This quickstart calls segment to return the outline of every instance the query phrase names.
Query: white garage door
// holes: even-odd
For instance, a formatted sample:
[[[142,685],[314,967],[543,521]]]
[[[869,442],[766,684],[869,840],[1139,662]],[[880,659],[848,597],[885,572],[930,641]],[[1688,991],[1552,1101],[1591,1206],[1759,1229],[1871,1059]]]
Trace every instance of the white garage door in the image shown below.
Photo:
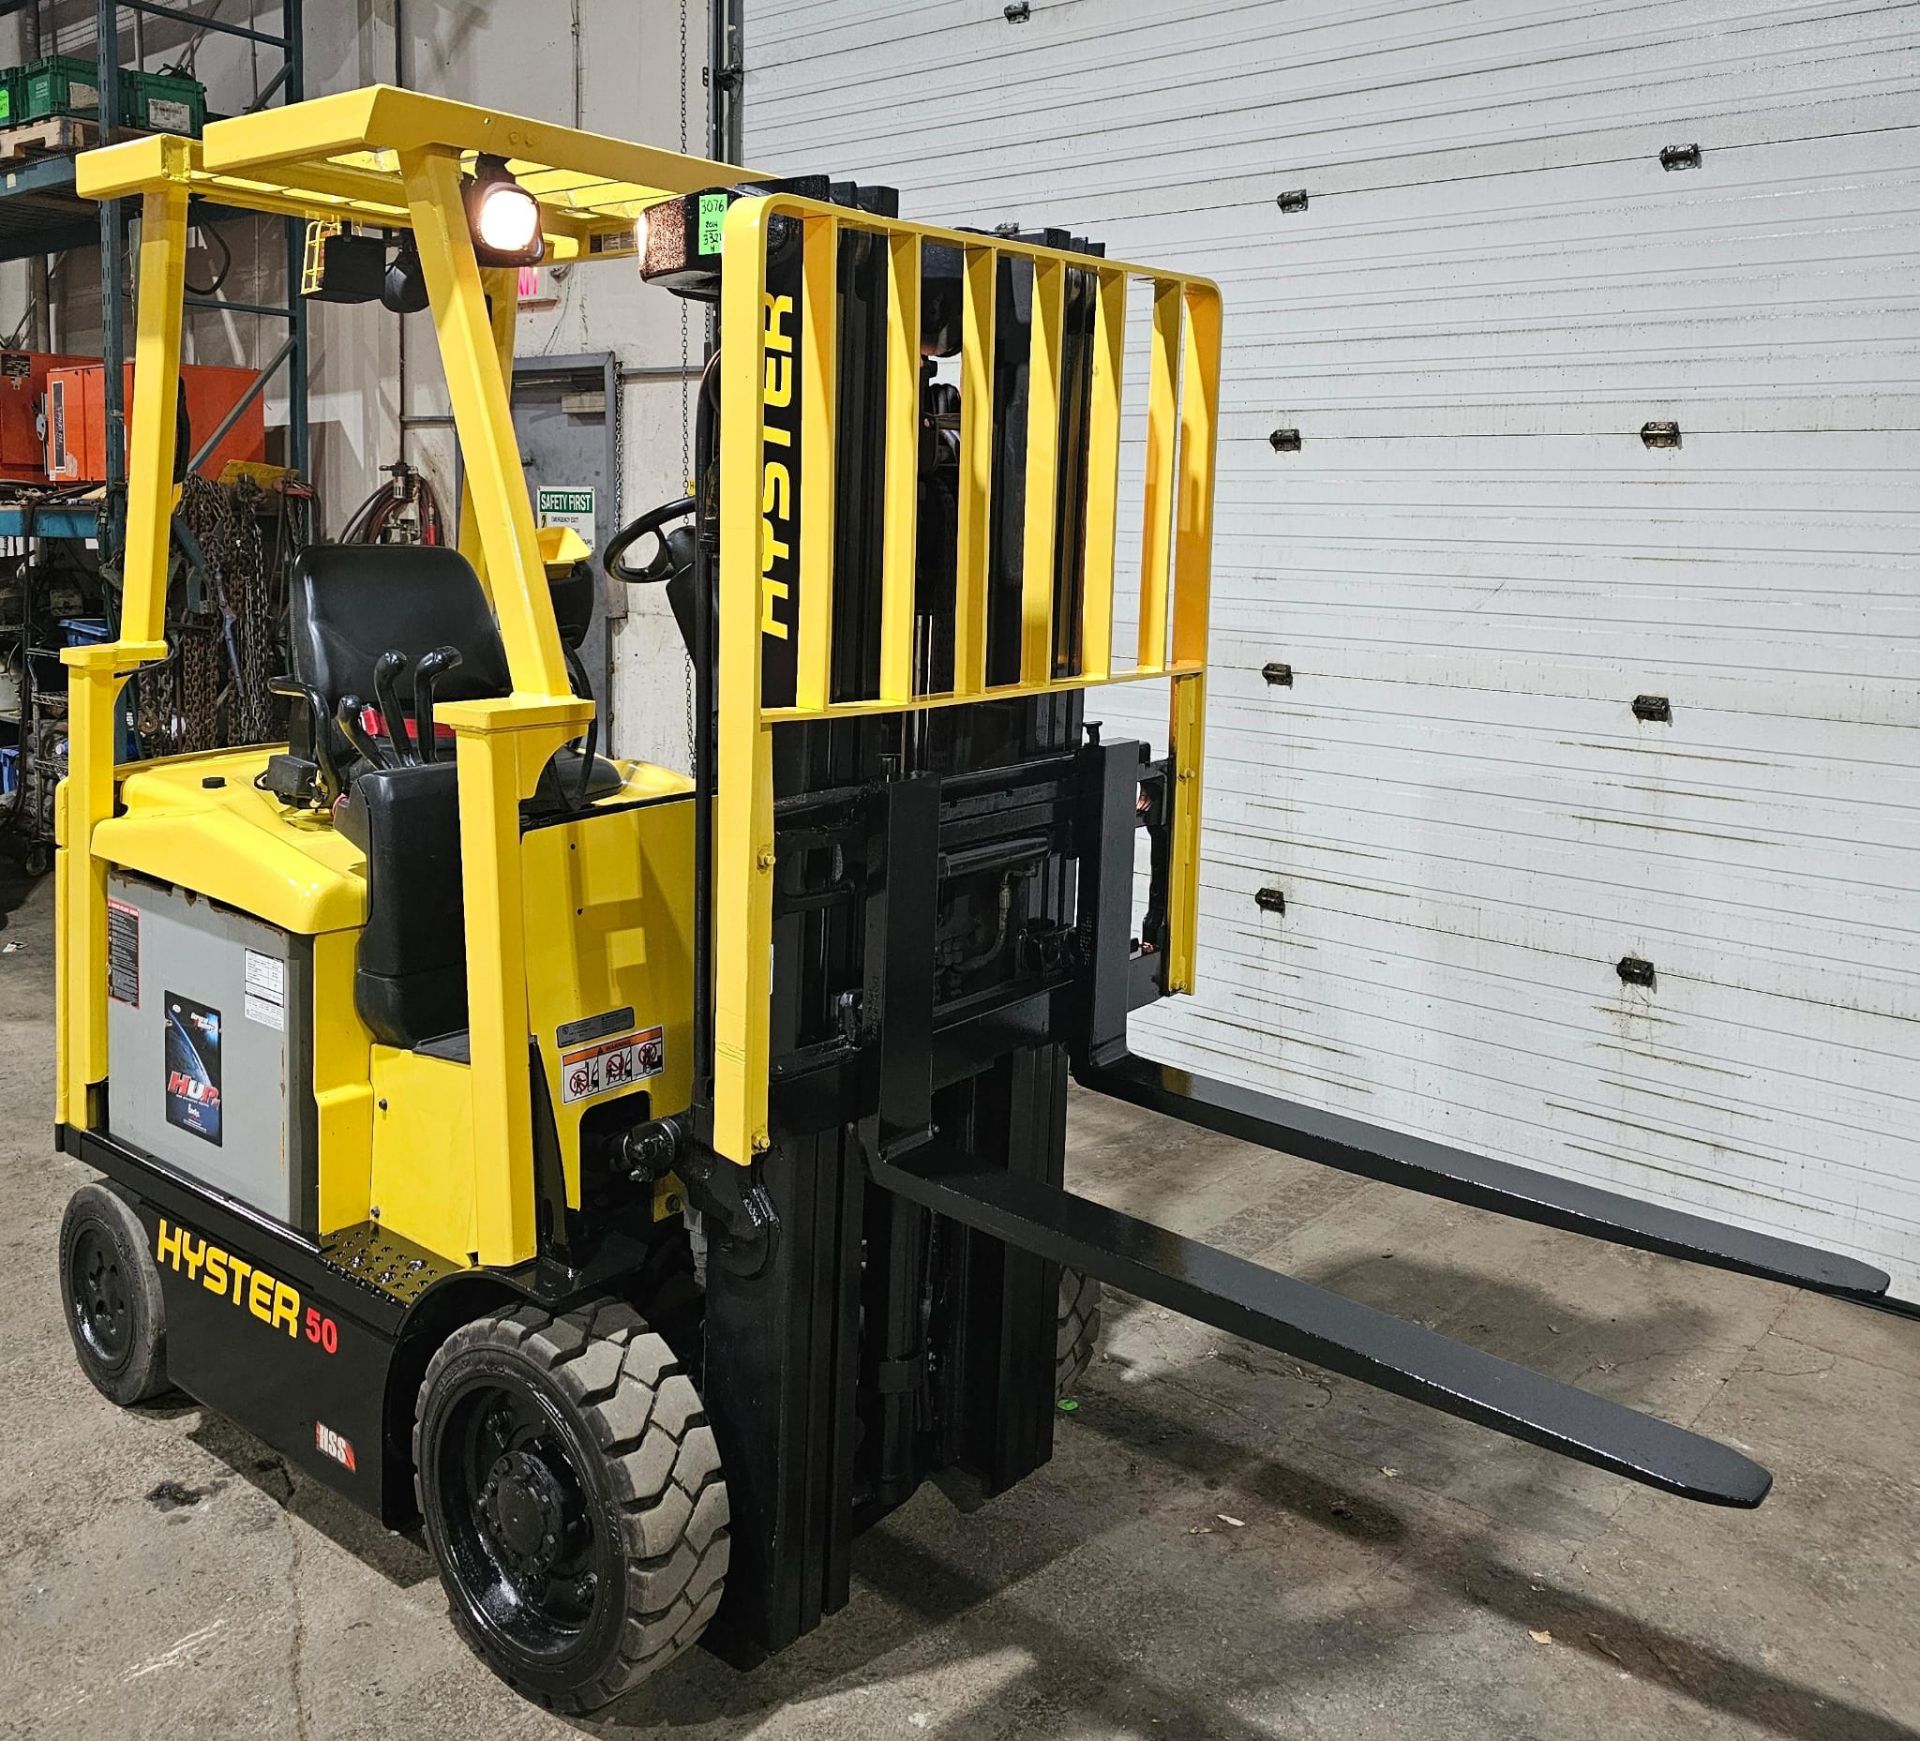
[[[1213,274],[1227,297],[1201,993],[1136,1022],[1140,1049],[1295,1098],[1859,1253],[1920,1286],[1920,316],[1920,14],[1912,5],[1693,0],[1647,5],[1311,0],[1033,0],[1025,23],[982,1],[748,0],[747,161],[898,184],[905,214],[935,221],[1066,225],[1127,256]]]

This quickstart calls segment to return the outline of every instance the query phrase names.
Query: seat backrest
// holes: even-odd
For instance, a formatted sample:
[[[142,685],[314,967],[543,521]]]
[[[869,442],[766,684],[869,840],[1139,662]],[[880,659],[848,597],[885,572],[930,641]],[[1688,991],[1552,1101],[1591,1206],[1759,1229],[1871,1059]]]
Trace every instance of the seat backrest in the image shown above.
[[[412,706],[412,666],[422,654],[445,644],[458,649],[462,662],[436,683],[435,700],[452,701],[505,696],[512,689],[503,645],[479,579],[466,559],[449,547],[414,545],[313,545],[303,552],[293,572],[289,610],[289,651],[293,677],[317,690],[330,710],[347,694],[374,704],[374,664],[386,650],[398,650],[409,662],[397,681],[401,701]]]

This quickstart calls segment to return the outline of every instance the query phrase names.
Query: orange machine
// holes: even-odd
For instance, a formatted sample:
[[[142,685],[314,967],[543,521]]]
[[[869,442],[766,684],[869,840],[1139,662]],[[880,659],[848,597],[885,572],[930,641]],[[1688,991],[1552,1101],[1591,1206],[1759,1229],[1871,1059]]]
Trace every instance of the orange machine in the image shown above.
[[[56,365],[45,370],[44,478],[52,483],[89,483],[105,481],[104,364],[49,358]],[[185,365],[179,371],[191,435],[183,442],[187,453],[195,452],[253,385],[254,371],[232,367]],[[261,396],[256,394],[199,469],[203,476],[216,477],[228,461],[265,461],[264,411]],[[133,364],[126,364],[125,404],[132,404]]]
[[[45,398],[47,378],[51,370],[85,366],[91,359],[81,356],[8,350],[0,353],[0,482],[46,483],[46,442],[40,421]]]

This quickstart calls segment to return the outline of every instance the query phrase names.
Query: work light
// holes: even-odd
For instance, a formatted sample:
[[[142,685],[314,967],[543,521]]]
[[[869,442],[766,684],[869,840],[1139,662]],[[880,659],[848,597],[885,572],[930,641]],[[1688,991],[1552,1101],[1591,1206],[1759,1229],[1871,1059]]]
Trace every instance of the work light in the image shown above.
[[[538,202],[509,175],[504,158],[483,154],[477,161],[474,175],[466,181],[462,194],[478,263],[487,266],[535,265],[542,260],[545,249]]]
[[[430,299],[415,239],[410,232],[403,232],[386,266],[380,300],[389,311],[402,314],[419,312],[427,308]]]

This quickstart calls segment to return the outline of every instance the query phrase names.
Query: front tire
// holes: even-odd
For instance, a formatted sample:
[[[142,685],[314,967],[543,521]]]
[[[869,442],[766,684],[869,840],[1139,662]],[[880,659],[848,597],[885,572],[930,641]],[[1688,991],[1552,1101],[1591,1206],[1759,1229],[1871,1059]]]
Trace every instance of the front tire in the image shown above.
[[[165,1357],[165,1310],[161,1284],[142,1223],[126,1201],[100,1183],[86,1183],[75,1192],[65,1211],[59,1237],[60,1285],[68,1329],[82,1370],[100,1392],[122,1407],[141,1403],[169,1389]]]
[[[420,1391],[413,1444],[419,1505],[459,1631],[496,1672],[525,1696],[557,1709],[586,1712],[615,1699],[681,1653],[699,1637],[720,1602],[729,1555],[728,1500],[717,1448],[696,1390],[667,1344],[625,1303],[606,1301],[558,1317],[531,1305],[476,1320],[451,1334],[431,1360]]]
[[[1056,1401],[1070,1397],[1091,1364],[1102,1325],[1103,1290],[1099,1280],[1063,1266],[1060,1272],[1057,1314],[1055,1391]]]

